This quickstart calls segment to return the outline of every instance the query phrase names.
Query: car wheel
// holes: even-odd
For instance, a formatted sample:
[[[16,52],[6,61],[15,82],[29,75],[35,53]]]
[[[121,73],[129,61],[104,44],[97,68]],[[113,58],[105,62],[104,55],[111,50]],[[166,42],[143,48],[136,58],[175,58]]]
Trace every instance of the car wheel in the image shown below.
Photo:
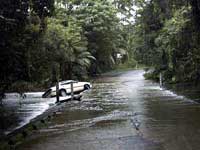
[[[60,96],[64,96],[63,97],[67,96],[67,94],[66,90],[62,89],[60,91]]]
[[[89,90],[90,88],[91,87],[87,84],[85,85],[84,86],[84,90]]]

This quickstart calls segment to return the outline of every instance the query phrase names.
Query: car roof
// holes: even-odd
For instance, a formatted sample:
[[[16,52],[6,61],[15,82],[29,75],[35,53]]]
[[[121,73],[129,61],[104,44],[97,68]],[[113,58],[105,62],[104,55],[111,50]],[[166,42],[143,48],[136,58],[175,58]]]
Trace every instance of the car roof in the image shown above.
[[[65,84],[70,83],[75,81],[73,80],[67,80],[63,81],[58,82],[61,84]]]

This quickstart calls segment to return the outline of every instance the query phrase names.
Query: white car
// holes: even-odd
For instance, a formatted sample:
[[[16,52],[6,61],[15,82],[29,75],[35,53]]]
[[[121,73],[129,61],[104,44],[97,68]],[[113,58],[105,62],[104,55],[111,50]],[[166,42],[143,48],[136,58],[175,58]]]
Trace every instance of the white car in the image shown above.
[[[79,94],[84,91],[87,90],[88,90],[92,87],[91,83],[87,82],[80,82],[72,80],[65,80],[67,81],[63,81],[59,82],[59,95],[62,96],[66,96],[71,94],[71,83],[73,83],[73,90],[74,94]],[[55,97],[56,95],[56,86],[50,88],[41,96],[44,98]]]

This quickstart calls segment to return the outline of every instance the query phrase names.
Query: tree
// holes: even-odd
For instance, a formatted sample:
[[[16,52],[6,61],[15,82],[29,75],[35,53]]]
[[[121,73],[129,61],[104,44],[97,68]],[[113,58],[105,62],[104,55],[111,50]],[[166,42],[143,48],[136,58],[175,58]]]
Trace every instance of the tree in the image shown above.
[[[50,14],[51,10],[48,5],[39,6],[42,2],[37,4],[32,1],[34,4],[27,0],[15,0],[17,1],[10,0],[2,1],[0,5],[0,33],[1,37],[0,42],[0,61],[1,67],[0,80],[9,86],[13,82],[21,80],[30,81],[31,76],[30,75],[31,66],[32,66],[30,58],[35,55],[32,53],[37,44],[37,40],[42,36],[41,32],[45,30],[40,29],[38,32],[38,24],[41,28],[41,22],[45,22],[45,18],[48,14],[39,17],[39,11],[36,10],[36,6],[46,9]],[[53,1],[49,1],[48,4],[52,5]]]
[[[49,64],[55,63],[59,64],[60,76],[61,80],[72,79],[73,77],[74,71],[76,67],[84,68],[83,70],[88,68],[89,66],[90,68],[90,63],[91,59],[95,59],[91,54],[91,53],[87,51],[87,41],[85,37],[81,34],[82,32],[82,28],[76,24],[74,18],[69,18],[68,21],[68,25],[66,26],[62,24],[62,20],[49,18],[48,28],[47,32],[45,36],[45,48],[48,53],[49,62],[52,62]],[[81,72],[76,72],[76,75],[81,74]]]
[[[199,69],[199,60],[200,56],[199,51],[199,16],[198,1],[194,0],[189,1],[185,0],[177,1],[178,0],[172,1],[166,0],[162,1],[154,0],[149,1],[137,1],[140,7],[137,12],[136,22],[135,27],[135,51],[137,60],[145,64],[150,64],[154,66],[157,74],[162,70],[166,76],[165,79],[171,82],[195,81],[199,80],[200,76]]]

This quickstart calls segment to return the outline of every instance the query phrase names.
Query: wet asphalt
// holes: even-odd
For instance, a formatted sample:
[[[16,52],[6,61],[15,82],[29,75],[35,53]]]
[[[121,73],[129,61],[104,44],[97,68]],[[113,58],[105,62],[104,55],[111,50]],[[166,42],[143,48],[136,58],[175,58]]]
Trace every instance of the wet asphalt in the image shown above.
[[[132,70],[116,75],[113,74],[107,75],[94,79],[92,90],[85,92],[81,102],[77,102],[75,101],[66,103],[46,125],[38,131],[28,137],[24,143],[17,148],[20,150],[104,150],[196,150],[200,149],[200,105],[189,99],[164,88],[160,88],[158,84],[151,81],[145,80],[143,76],[144,72],[143,70]]]

